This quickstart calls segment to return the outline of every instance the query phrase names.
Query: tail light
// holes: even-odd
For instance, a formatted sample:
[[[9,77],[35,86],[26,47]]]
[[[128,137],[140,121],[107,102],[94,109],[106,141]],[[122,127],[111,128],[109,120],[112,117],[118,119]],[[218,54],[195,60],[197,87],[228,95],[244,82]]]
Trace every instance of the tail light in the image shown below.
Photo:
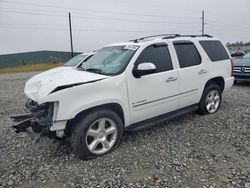
[[[233,60],[234,59],[230,58],[231,64],[231,76],[233,76],[233,71],[234,67]]]

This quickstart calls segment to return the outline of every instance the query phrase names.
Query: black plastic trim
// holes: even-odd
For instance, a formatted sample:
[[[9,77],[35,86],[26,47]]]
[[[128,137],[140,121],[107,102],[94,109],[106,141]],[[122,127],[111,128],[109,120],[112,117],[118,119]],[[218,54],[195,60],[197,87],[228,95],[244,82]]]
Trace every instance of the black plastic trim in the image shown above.
[[[142,121],[134,124],[132,124],[125,128],[125,131],[131,132],[134,131],[138,131],[149,128],[160,123],[177,117],[182,115],[196,111],[198,109],[198,105],[196,104],[194,105],[193,105],[177,110],[155,117],[145,120]]]
[[[103,79],[99,79],[87,82],[83,82],[72,84],[65,85],[61,86],[59,86],[53,90],[50,94],[60,91],[66,89],[77,86],[86,84],[96,82],[104,79],[106,78],[101,78]]]
[[[162,43],[158,43],[152,45],[155,47],[168,47],[168,44],[163,42]]]
[[[187,40],[178,40],[173,42],[174,45],[187,44],[195,44],[191,41]]]

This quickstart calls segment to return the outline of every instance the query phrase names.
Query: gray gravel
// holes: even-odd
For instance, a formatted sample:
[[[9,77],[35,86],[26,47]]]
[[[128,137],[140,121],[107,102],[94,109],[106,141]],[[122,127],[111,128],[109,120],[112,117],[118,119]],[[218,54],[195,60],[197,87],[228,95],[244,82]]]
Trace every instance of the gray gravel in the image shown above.
[[[238,84],[224,94],[223,102],[220,111],[213,115],[202,116],[192,113],[147,130],[135,133],[125,134],[119,148],[107,155],[97,159],[87,161],[83,161],[76,158],[67,142],[59,142],[43,138],[35,145],[24,133],[17,134],[12,130],[9,115],[22,112],[24,103],[27,99],[23,93],[24,84],[28,78],[36,73],[20,73],[18,74],[0,74],[0,154],[0,187],[124,187],[237,187],[250,188],[250,83]]]

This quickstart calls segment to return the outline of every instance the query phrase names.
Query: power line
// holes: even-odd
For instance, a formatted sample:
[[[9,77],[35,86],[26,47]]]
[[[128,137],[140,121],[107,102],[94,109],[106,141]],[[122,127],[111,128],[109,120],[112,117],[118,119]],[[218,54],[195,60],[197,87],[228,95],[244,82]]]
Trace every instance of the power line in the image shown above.
[[[141,6],[141,5],[148,6],[151,8],[153,7],[157,8],[166,9],[165,6],[158,6],[154,4],[142,2],[134,1],[122,0],[116,1],[118,0],[112,0],[115,1],[117,3],[122,3],[131,4],[129,5],[133,4],[137,4]],[[200,11],[199,9],[195,9],[183,8],[176,8],[174,7],[174,9],[189,11]],[[173,7],[168,7],[172,9]]]
[[[36,24],[38,23],[32,24],[34,23],[28,24],[21,24],[17,23],[19,24],[2,24],[0,29],[3,28],[23,28],[28,27],[26,28],[42,29],[46,28],[51,29],[68,29],[67,25],[65,24]],[[74,25],[74,30],[77,29],[75,30],[89,29],[93,29],[99,31],[97,30],[104,31],[102,30],[112,31],[117,31],[117,28],[114,28],[108,27],[108,30],[104,27],[97,27],[89,26],[85,25],[83,29],[82,25]],[[125,31],[141,32],[145,31],[152,32],[163,32],[163,30],[130,30],[122,29],[124,30],[119,30],[120,32]],[[191,30],[181,31],[184,32],[196,32],[198,31]],[[48,26],[50,27],[45,27]]]
[[[102,16],[103,17],[99,17],[83,16],[76,16],[78,15],[74,16],[74,18],[91,19],[104,20],[109,21],[113,20],[127,22],[134,22],[143,23],[158,24],[158,23],[165,24],[163,23],[168,24],[200,24],[197,22],[179,22],[163,21],[156,21],[150,20],[150,21],[134,19],[120,18],[114,18]]]
[[[10,23],[4,24],[5,23],[1,24],[1,28],[3,26],[39,26],[37,27],[42,26],[68,26],[65,24],[43,24],[31,23],[27,24],[13,23],[15,24],[12,23],[8,24]]]
[[[61,17],[66,17],[66,15],[51,14],[40,13],[36,12],[29,12],[15,11],[7,10],[9,11],[3,10],[2,9],[0,13],[6,12],[9,13],[16,13],[21,14],[36,15],[48,16]]]
[[[148,14],[143,14],[127,12],[125,13],[123,12],[107,11],[98,10],[77,8],[67,8],[58,6],[48,5],[37,4],[25,2],[9,1],[2,0],[4,1],[1,1],[7,3],[22,4],[31,6],[46,7],[61,9],[67,10],[70,9],[80,11],[98,12],[100,13],[113,14],[130,15],[145,16],[154,17],[169,18],[188,19],[193,19],[195,20],[200,18],[190,17],[171,16],[158,15]],[[48,14],[44,13],[32,12],[27,13],[22,12],[23,14],[42,15],[50,16],[65,17],[65,15]],[[212,20],[206,19],[207,21],[211,21],[216,24],[229,25],[227,26],[235,27],[239,28],[239,26],[226,24],[221,22],[214,21]],[[9,12],[16,13],[22,13],[19,11],[11,11]],[[24,10],[35,11],[32,9],[22,9]],[[1,10],[1,12],[8,12],[5,10]],[[164,22],[159,22],[162,23],[166,23]],[[113,18],[109,18],[107,19],[111,19]],[[89,15],[92,16],[94,15]],[[119,20],[121,19],[116,19]],[[124,2],[126,2],[125,0]],[[129,2],[128,0],[127,2]],[[131,21],[130,19],[129,21]],[[140,20],[139,22],[141,22]],[[169,21],[168,23],[170,23]],[[188,24],[190,24],[189,22]]]
[[[31,30],[29,29],[40,30],[58,30],[56,31],[60,30],[61,31],[67,29],[65,28],[56,28],[42,27],[31,27],[17,26],[10,26],[6,27],[0,27],[1,31],[3,29],[26,29]]]
[[[32,8],[33,9],[29,8],[25,8],[19,9],[21,8],[17,9],[19,8],[5,7],[4,8],[5,12],[6,10],[15,11],[21,11],[19,10],[24,11],[29,11],[34,12],[32,11],[44,13],[46,14],[47,13],[53,13],[51,12],[56,13],[63,13],[64,15],[65,11],[63,11],[63,12],[59,10],[53,10],[49,11],[49,10],[40,9],[34,8],[36,9]]]
[[[127,19],[119,18],[101,17],[85,16],[83,17],[79,16],[75,16],[76,18],[83,19],[94,19],[92,20],[108,19],[109,22],[110,18],[112,20],[123,21],[128,22],[132,22],[149,23],[159,23],[176,24],[197,24],[199,23],[181,22],[177,22],[159,21],[149,21],[141,20]],[[247,28],[243,28],[247,30],[239,30],[243,27],[237,27],[239,26],[227,24],[208,19],[203,19],[207,21],[208,21],[209,24],[215,27],[215,26],[220,27],[226,28],[237,31],[244,32],[249,32],[249,29]],[[32,15],[41,15],[50,16],[61,17],[65,17],[65,15],[52,14],[48,14],[35,12],[29,12],[13,11],[9,11],[3,10],[0,12],[11,12],[23,14]],[[205,26],[205,23],[202,22],[202,26],[203,28],[203,23]],[[37,24],[40,25],[42,24]]]
[[[162,33],[164,32],[176,34],[176,33],[180,34],[185,33],[195,33],[198,31],[190,30],[181,30],[177,31],[159,30],[116,30],[110,29],[108,30],[104,28],[102,29],[86,28],[86,27],[84,28],[74,28],[74,31],[77,32],[81,31],[88,32],[114,33]],[[34,30],[39,30],[58,31],[65,31],[66,33],[67,27],[62,28],[58,28],[40,27],[29,27],[13,26],[9,26],[7,27],[0,27],[0,30],[9,29],[15,29]],[[214,34],[212,33],[215,33],[216,35],[220,35],[222,36],[226,34],[224,33],[220,33],[212,31],[208,33]],[[230,32],[230,36],[241,37],[248,37],[248,35],[232,35]]]
[[[155,24],[161,23],[164,24],[164,23],[169,24],[188,24],[200,24],[197,22],[180,22],[162,21],[154,21],[152,20],[148,21],[135,19],[117,18],[101,16],[99,17],[93,17],[93,15],[81,16],[77,16],[76,14],[75,18],[82,19],[90,19],[110,21],[115,20],[115,21],[132,22],[146,23]],[[8,12],[22,14],[39,15],[50,16],[61,17],[65,17],[64,15],[52,14],[48,14],[35,12],[31,12],[13,11],[6,11],[4,10],[0,12],[0,13],[4,12]]]
[[[238,25],[234,25],[225,23],[212,20],[208,19],[205,19],[208,21],[213,24],[217,25],[222,26],[230,27],[234,29],[237,28],[239,28],[239,27],[239,26]],[[247,31],[248,30],[249,33],[250,28],[244,27]],[[242,29],[243,27],[242,27],[240,27]]]
[[[103,32],[101,31],[108,32],[123,33],[145,33],[143,32],[148,33],[161,33],[165,32],[170,33],[175,33],[173,34],[178,33],[193,32],[197,32],[192,30],[186,31],[185,30],[179,31],[174,31],[158,30],[115,30],[111,29],[107,30],[103,29],[89,29],[81,28],[77,28],[74,30],[83,31],[99,31]]]
[[[105,32],[123,33],[131,33],[148,32],[146,33],[155,32],[163,32],[162,30],[116,30],[112,29],[98,28],[85,27],[83,28],[75,28],[74,31],[88,31]],[[56,27],[52,28],[48,27],[39,27],[15,26],[10,26],[6,27],[0,27],[0,29],[27,29],[44,30],[60,30],[60,31],[68,29],[66,28],[68,27],[60,28]],[[168,31],[170,34],[171,33],[179,33],[192,32],[196,32],[194,31],[186,31],[182,30],[184,31]],[[165,33],[167,31],[164,31]]]
[[[155,18],[182,19],[191,19],[196,20],[200,18],[191,17],[169,16],[164,15],[146,14],[127,12],[109,11],[80,8],[66,8],[61,6],[47,5],[38,4],[26,2],[10,1],[2,0],[2,2],[9,3],[26,5],[34,7],[43,7],[63,10],[67,10],[71,9],[79,12],[73,18],[80,19],[97,20],[114,21],[129,22],[127,23],[134,22],[138,23],[157,24],[172,24],[189,25],[193,24],[195,25],[200,23],[196,22],[191,22],[169,21],[152,20],[138,19],[134,19],[104,16],[102,15],[88,15],[81,13],[84,11],[89,12],[109,14],[114,14],[130,16],[133,15],[139,16],[143,16]],[[204,13],[203,11],[202,20],[202,34],[206,33],[205,32],[205,20],[213,27],[227,28],[231,30],[243,32],[249,32],[249,28],[243,28],[247,30],[238,30],[242,28],[238,26],[215,21],[209,19],[205,19]],[[0,13],[5,13],[3,12],[12,13],[32,15],[45,16],[58,17],[65,18],[67,14],[63,14],[58,13],[52,15],[50,11],[46,11],[38,10],[41,12],[34,12],[34,9],[21,9],[23,10],[27,10],[30,12],[26,12],[17,10],[9,10],[3,9]],[[91,31],[114,32],[159,32],[157,31],[134,31],[128,30],[123,31],[112,29],[114,30],[96,29],[84,29],[87,31]],[[55,30],[66,29],[64,28],[48,28],[40,27],[39,29]],[[127,0],[119,0],[118,2],[122,1],[131,3],[133,3]],[[38,28],[33,27],[33,29],[38,29]],[[150,6],[152,5],[147,4]]]
[[[219,25],[211,23],[208,25],[211,26],[215,28],[219,28],[217,27],[224,28],[226,30],[237,31],[238,32],[249,33],[249,31],[245,30],[240,30],[235,28],[231,28],[226,26]]]
[[[214,34],[218,36],[223,37],[225,36],[225,33],[223,33],[215,31],[216,32],[212,31],[210,32],[213,36]],[[242,35],[238,36],[240,35],[236,35],[234,34],[230,33],[228,34],[232,37],[233,35],[234,38],[238,38],[242,37],[246,38],[250,36],[246,35]]]
[[[71,10],[82,11],[93,12],[97,13],[96,12],[108,14],[113,14],[128,15],[145,16],[149,17],[166,18],[183,19],[193,19],[197,20],[199,18],[194,17],[190,17],[172,16],[159,15],[151,14],[144,14],[129,12],[108,11],[98,10],[82,8],[67,8],[59,6],[50,5],[46,5],[31,3],[25,2],[11,1],[7,1],[3,0],[2,2],[9,3],[19,4],[32,6],[39,7],[46,7],[58,9]]]

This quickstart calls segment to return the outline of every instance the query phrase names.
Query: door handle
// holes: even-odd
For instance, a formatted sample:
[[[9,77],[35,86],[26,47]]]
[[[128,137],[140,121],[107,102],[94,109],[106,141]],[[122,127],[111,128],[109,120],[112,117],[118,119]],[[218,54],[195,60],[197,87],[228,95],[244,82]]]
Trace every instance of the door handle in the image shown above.
[[[167,82],[176,81],[177,79],[177,77],[170,77],[165,81]]]
[[[208,71],[203,69],[199,71],[198,74],[206,74],[207,72]]]

